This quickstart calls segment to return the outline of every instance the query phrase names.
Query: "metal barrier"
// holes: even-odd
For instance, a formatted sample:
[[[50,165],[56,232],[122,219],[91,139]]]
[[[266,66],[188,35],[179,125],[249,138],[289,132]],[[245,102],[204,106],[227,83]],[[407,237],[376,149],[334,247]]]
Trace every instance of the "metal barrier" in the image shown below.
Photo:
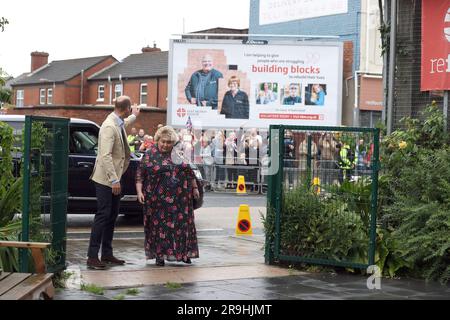
[[[270,264],[279,261],[311,263],[364,269],[375,262],[376,225],[379,159],[379,129],[365,128],[286,126],[277,125],[270,128],[272,144],[271,159],[278,159],[279,167],[275,174],[268,176],[268,182],[266,227],[266,263]],[[303,145],[291,147],[295,142],[294,136],[298,137]],[[292,150],[305,151],[304,154],[294,155]]]
[[[245,179],[247,189],[249,193],[260,194],[267,194],[268,182],[267,176],[262,174],[263,170],[260,164],[256,166],[238,165],[221,165],[215,164],[211,165],[197,164],[201,172],[204,180],[208,181],[210,191],[219,192],[231,192],[235,191],[239,175],[243,175]],[[310,181],[316,179],[323,184],[329,185],[333,184],[335,185],[339,184],[339,176],[340,170],[336,160],[315,160],[310,172]],[[284,163],[292,162],[293,166],[284,166],[284,173],[283,186],[287,189],[292,189],[297,187],[306,181],[306,176],[308,171],[304,166],[307,160],[284,160]],[[357,180],[362,177],[370,176],[371,172],[370,168],[360,168],[353,171],[352,176],[352,180]]]
[[[26,116],[23,136],[24,138],[23,167],[22,226],[21,241],[51,242],[51,249],[47,255],[47,265],[50,272],[58,271],[65,268],[66,235],[68,171],[68,153],[69,119],[31,116]],[[20,272],[29,272],[29,259],[28,252],[22,250],[20,257]]]
[[[259,166],[235,165],[206,165],[198,165],[202,173],[203,178],[208,181],[210,184],[211,191],[220,192],[235,192],[237,187],[238,179],[239,175],[244,176],[247,192],[251,194],[256,194],[261,193],[261,179],[260,168]]]

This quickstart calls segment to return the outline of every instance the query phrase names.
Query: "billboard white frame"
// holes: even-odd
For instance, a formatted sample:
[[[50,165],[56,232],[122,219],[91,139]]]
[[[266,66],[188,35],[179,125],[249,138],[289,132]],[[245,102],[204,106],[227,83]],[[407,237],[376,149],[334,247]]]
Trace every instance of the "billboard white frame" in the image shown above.
[[[172,39],[170,42],[169,59],[168,90],[167,123],[174,127],[184,127],[189,116],[195,128],[232,128],[245,127],[268,128],[270,124],[336,126],[342,125],[343,48],[343,43],[335,41],[313,41],[277,40],[249,41],[245,43],[241,40],[181,39]],[[241,81],[241,89],[247,83],[246,91],[249,102],[249,119],[227,119],[212,107],[197,106],[189,103],[183,92],[193,72],[201,68],[200,56],[211,52],[219,52],[228,59],[226,64],[222,64],[223,78],[218,80],[220,89],[218,94],[219,104],[222,103],[222,94],[228,90],[227,85],[230,74],[236,74]],[[265,61],[279,61],[271,64],[257,64],[261,67],[275,65],[281,68],[298,68],[299,74],[288,73],[284,74],[283,69],[279,69],[283,74],[275,73],[268,69],[264,72],[256,73],[251,70],[255,64],[249,65],[250,61],[264,61],[255,56],[246,57],[246,55],[258,55],[258,52],[265,52],[273,58]],[[278,101],[265,106],[257,103],[257,92],[265,81],[278,88]],[[322,84],[326,89],[325,103],[321,106],[308,105],[306,99],[307,90],[311,91],[312,84]],[[283,105],[283,97],[287,97],[286,88],[291,83],[299,83],[303,103],[290,106]],[[326,71],[318,76],[304,73],[311,65]],[[231,66],[237,66],[237,70],[230,70]],[[217,56],[214,60],[224,60]],[[303,62],[295,64],[287,61]],[[226,71],[224,65],[229,66]]]

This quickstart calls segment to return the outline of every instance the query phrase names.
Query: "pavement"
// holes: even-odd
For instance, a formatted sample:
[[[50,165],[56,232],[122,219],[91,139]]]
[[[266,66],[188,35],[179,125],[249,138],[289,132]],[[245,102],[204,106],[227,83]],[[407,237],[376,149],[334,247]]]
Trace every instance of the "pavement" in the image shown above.
[[[113,245],[116,256],[127,261],[125,265],[111,267],[104,271],[88,270],[85,264],[89,233],[87,225],[69,229],[67,245],[67,255],[68,271],[71,275],[66,284],[67,288],[57,290],[54,300],[330,300],[364,300],[443,299],[450,300],[450,287],[413,279],[381,279],[381,289],[367,289],[367,276],[325,272],[319,273],[305,272],[286,267],[272,266],[264,264],[264,237],[261,216],[265,216],[265,207],[256,199],[250,209],[253,235],[235,235],[238,212],[237,206],[219,205],[221,196],[210,201],[214,206],[206,206],[196,211],[196,225],[198,234],[200,257],[194,260],[192,265],[174,262],[166,262],[166,267],[157,267],[154,260],[146,261],[143,246],[143,232],[139,222],[131,224],[120,219]],[[95,293],[81,289],[82,285],[94,285],[102,291]],[[230,200],[244,203],[242,198]]]

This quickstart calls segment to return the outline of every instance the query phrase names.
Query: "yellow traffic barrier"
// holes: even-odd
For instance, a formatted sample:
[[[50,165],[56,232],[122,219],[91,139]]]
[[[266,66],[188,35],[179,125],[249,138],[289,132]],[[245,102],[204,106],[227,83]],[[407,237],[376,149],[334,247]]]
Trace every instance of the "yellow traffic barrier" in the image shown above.
[[[238,177],[238,181],[237,185],[236,192],[238,195],[245,195],[247,194],[246,190],[245,179],[243,175],[239,175]]]
[[[249,205],[243,204],[239,206],[239,211],[238,218],[236,228],[236,235],[251,235],[253,234],[252,229],[250,213]]]
[[[320,179],[318,177],[314,177],[313,182],[313,189],[316,194],[320,194],[321,191],[320,186]]]

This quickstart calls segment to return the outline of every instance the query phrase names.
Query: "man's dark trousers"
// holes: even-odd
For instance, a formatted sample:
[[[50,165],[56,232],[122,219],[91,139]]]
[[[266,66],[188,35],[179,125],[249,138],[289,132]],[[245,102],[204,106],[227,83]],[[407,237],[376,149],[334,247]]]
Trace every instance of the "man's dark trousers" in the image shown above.
[[[110,187],[95,183],[97,200],[97,211],[92,228],[88,252],[88,258],[98,258],[98,254],[101,246],[102,257],[113,257],[112,242],[115,224],[119,211],[120,201],[121,195],[115,196],[112,192],[112,188]]]

